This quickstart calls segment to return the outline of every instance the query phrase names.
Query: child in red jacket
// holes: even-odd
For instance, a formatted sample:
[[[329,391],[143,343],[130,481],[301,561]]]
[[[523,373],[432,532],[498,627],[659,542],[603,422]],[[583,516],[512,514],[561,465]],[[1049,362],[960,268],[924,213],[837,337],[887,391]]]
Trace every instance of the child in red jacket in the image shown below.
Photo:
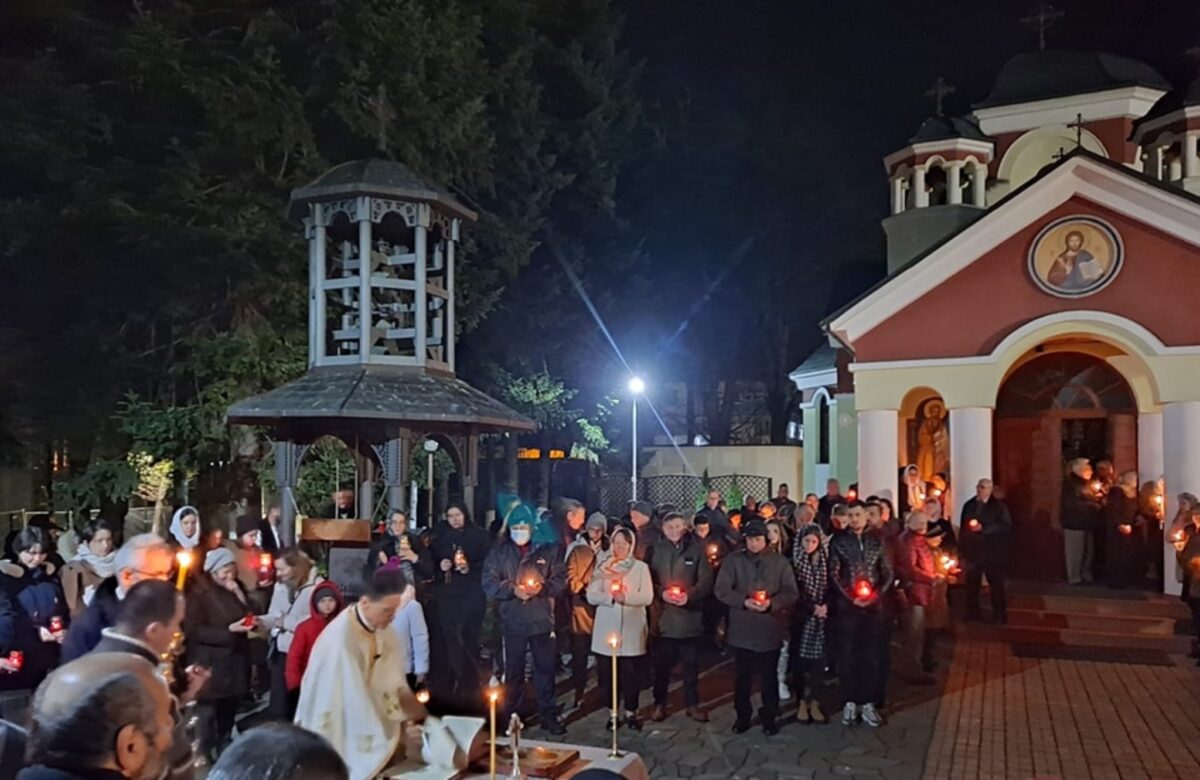
[[[343,597],[340,591],[332,581],[326,580],[315,586],[311,598],[311,616],[297,627],[286,660],[285,675],[290,703],[294,712],[294,702],[298,701],[300,686],[313,648],[318,637],[328,624],[343,609]]]

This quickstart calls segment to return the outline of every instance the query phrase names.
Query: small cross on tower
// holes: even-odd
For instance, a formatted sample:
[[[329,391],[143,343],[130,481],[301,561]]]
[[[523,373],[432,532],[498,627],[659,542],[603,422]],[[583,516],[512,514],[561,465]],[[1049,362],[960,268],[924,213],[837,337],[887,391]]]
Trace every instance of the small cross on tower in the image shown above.
[[[1022,24],[1036,28],[1038,35],[1038,50],[1045,50],[1045,31],[1066,14],[1049,4],[1046,0],[1039,0],[1037,11],[1019,20]]]
[[[1084,127],[1084,122],[1081,113],[1077,113],[1076,121],[1067,125],[1068,128],[1074,128],[1076,132],[1076,148],[1081,148],[1082,144],[1082,135]]]
[[[942,76],[938,76],[933,87],[925,92],[925,96],[929,97],[935,100],[935,106],[936,116],[943,116],[943,102],[945,97],[955,92],[955,87],[948,85]]]

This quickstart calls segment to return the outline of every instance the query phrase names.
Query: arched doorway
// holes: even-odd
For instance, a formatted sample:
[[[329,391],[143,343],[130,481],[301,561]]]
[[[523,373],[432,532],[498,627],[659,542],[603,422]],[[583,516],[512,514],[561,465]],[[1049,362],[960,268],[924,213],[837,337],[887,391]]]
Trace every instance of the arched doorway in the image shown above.
[[[1069,460],[1079,457],[1112,460],[1117,470],[1136,469],[1137,435],[1137,404],[1127,380],[1102,357],[1075,351],[1053,351],[1033,356],[1014,369],[1001,385],[995,410],[994,469],[996,481],[1013,514],[1015,549],[1021,552],[1013,557],[1015,576],[1039,579],[1059,579],[1063,577],[1062,535],[1059,526],[1061,486]]]

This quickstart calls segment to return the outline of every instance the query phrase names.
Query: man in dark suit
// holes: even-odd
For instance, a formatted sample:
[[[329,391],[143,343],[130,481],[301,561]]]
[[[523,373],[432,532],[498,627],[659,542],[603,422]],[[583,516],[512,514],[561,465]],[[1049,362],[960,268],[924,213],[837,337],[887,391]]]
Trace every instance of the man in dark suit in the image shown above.
[[[279,526],[281,515],[281,508],[279,504],[273,504],[268,508],[266,517],[260,520],[258,526],[260,533],[260,545],[263,550],[274,557],[278,556],[284,545],[280,533]]]

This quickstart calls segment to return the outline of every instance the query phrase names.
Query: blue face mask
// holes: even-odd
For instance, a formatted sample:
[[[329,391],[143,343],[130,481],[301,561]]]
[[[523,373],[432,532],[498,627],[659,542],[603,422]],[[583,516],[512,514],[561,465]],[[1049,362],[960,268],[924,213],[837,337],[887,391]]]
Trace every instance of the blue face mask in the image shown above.
[[[518,526],[510,528],[510,537],[515,544],[519,546],[525,546],[530,542],[531,536],[531,529],[526,526]]]

